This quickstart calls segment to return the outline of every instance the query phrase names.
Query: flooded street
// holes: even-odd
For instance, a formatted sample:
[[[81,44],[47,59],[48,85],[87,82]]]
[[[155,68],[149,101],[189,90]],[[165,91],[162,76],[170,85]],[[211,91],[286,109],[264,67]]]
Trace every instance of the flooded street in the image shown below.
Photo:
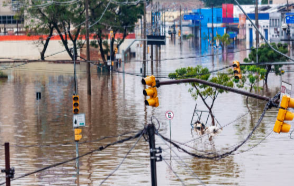
[[[18,67],[5,70],[9,77],[8,79],[0,79],[0,139],[1,143],[10,142],[11,166],[15,168],[15,177],[40,169],[47,166],[73,158],[75,153],[74,133],[72,123],[72,96],[74,89],[73,64],[30,63]],[[195,101],[187,90],[192,86],[185,84],[158,87],[159,108],[152,108],[144,105],[145,96],[141,93],[145,87],[141,84],[140,69],[142,65],[142,54],[139,48],[137,52],[137,57],[125,64],[125,71],[130,74],[100,72],[93,64],[91,77],[92,85],[92,96],[87,96],[87,84],[86,64],[77,64],[78,92],[80,99],[80,113],[86,113],[86,125],[83,129],[81,142],[90,141],[79,145],[79,154],[81,155],[107,144],[125,138],[121,137],[108,138],[101,141],[96,140],[106,136],[115,136],[128,132],[137,132],[143,129],[145,125],[151,122],[151,116],[156,117],[160,122],[160,133],[169,138],[178,142],[188,142],[184,148],[195,153],[199,150],[211,151],[213,147],[205,136],[201,141],[195,132],[191,132],[191,121],[196,102],[200,110],[207,110],[201,100]],[[260,186],[293,185],[292,175],[294,167],[294,141],[290,137],[290,133],[282,134],[271,133],[276,119],[278,109],[274,108],[267,111],[261,125],[248,142],[232,155],[220,160],[208,160],[195,158],[174,148],[170,150],[170,145],[156,135],[156,147],[160,146],[163,150],[162,156],[165,161],[157,162],[157,173],[158,185],[181,185],[180,179],[170,170],[169,165],[187,185],[202,185],[182,162],[182,158],[206,185],[241,185]],[[11,185],[98,185],[114,170],[138,139],[135,139],[116,145],[99,152],[95,152],[80,159],[79,177],[77,175],[74,161],[13,181]],[[266,102],[250,99],[247,107],[246,102],[246,97],[233,93],[225,93],[218,96],[213,110],[217,120],[223,126],[227,125],[219,135],[214,138],[214,146],[218,153],[229,151],[245,139],[255,126],[262,112]],[[235,60],[242,62],[249,52],[241,42],[234,50],[242,52],[228,53],[226,61],[223,55],[219,55],[211,59],[209,46],[203,47],[201,54],[198,47],[193,47],[193,41],[185,41],[182,46],[168,39],[167,45],[162,47],[161,59],[169,59],[154,63],[154,75],[161,77],[162,81],[167,79],[168,74],[181,67],[201,65],[213,70],[229,65]],[[151,185],[149,144],[142,138],[128,156],[120,167],[103,185]],[[280,78],[270,73],[268,90],[261,90],[259,94],[273,97],[280,89]],[[283,66],[286,72],[282,77],[283,81],[292,83],[294,78],[291,71],[292,66]],[[175,116],[171,123],[171,132],[164,112],[169,110],[173,111]],[[0,167],[5,168],[4,155],[4,147],[0,146]],[[42,96],[41,100],[36,100],[36,92],[41,92]],[[1,173],[0,182],[5,182],[5,175]],[[147,74],[152,74],[149,60]],[[201,58],[185,57],[207,55]],[[201,120],[205,123],[206,117],[202,116]],[[214,52],[222,53],[220,48]],[[183,57],[187,59],[171,59]],[[125,135],[130,136],[135,133]],[[122,71],[121,67],[117,70]]]

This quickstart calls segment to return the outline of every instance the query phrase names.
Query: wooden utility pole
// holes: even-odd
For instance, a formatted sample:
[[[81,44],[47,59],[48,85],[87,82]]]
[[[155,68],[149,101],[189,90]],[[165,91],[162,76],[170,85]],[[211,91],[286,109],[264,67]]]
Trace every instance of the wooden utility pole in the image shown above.
[[[144,0],[144,19],[143,23],[144,27],[143,30],[144,28],[143,32],[144,34],[143,38],[144,36],[143,47],[143,75],[145,78],[146,74],[146,0]]]
[[[85,0],[86,17],[86,49],[87,65],[87,94],[90,95],[91,95],[91,81],[90,62],[89,64],[90,58],[90,53],[89,36],[89,22],[88,18],[89,20],[88,11],[88,0]]]

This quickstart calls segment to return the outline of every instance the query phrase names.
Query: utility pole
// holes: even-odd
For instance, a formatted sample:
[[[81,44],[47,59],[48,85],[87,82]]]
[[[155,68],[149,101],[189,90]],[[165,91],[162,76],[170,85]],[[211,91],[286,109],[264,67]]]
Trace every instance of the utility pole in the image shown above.
[[[140,19],[141,25],[141,34],[140,35],[142,40],[143,33],[143,29],[142,18]]]
[[[10,156],[9,143],[7,142],[4,144],[5,148],[5,169],[1,169],[1,172],[4,173],[5,173],[6,181],[6,186],[10,186],[11,184],[11,178],[14,178],[14,168],[10,168]]]
[[[214,32],[213,19],[213,3],[212,6],[212,40],[211,41],[212,47],[213,49],[214,39]]]
[[[87,94],[90,95],[91,95],[91,81],[90,62],[89,64],[90,58],[90,53],[89,36],[89,22],[88,18],[89,20],[88,11],[88,0],[85,0],[86,17],[86,49],[87,65]]]
[[[161,153],[162,151],[163,150],[159,147],[160,148],[155,148],[155,128],[154,124],[149,124],[147,127],[148,134],[149,138],[150,156],[150,161],[151,167],[150,165],[151,171],[151,178],[152,186],[157,186],[157,178],[156,163],[157,161],[161,161],[162,159],[162,155],[156,156],[157,153]]]
[[[154,19],[154,23],[155,21],[155,17],[153,15],[153,1],[151,1],[151,10],[150,8],[151,12],[150,10],[151,14],[151,28],[154,36],[153,28],[154,24],[153,26],[153,17]],[[150,56],[151,60],[151,74],[153,74],[153,45],[151,45],[151,52]]]
[[[165,16],[165,9],[164,11],[164,36],[166,36],[166,29],[165,31],[166,27]]]
[[[182,43],[182,32],[183,34],[182,29],[182,16],[181,9],[182,11],[181,6],[180,4],[180,43]]]
[[[144,65],[143,70],[143,75],[145,78],[146,74],[146,0],[144,0],[144,20],[143,22],[144,26],[143,30],[144,29],[143,33],[144,33],[143,50],[143,67]]]
[[[256,63],[258,63],[258,54],[259,40],[259,33],[257,29],[256,31],[256,50],[257,48],[256,57]],[[258,0],[254,0],[256,1],[255,16],[255,23],[257,28],[259,29],[258,18]]]
[[[174,43],[175,45],[175,37],[176,33],[175,35],[176,31],[176,27],[175,20],[174,18],[174,37],[173,35]]]
[[[212,61],[214,67],[214,31],[213,20],[214,22],[213,15],[213,3],[212,6],[212,36],[211,43],[211,47],[212,51],[211,49],[212,55]]]
[[[155,7],[156,12],[155,16],[156,14],[155,18],[156,17],[155,21],[156,19],[156,35],[158,36],[159,35],[158,24],[158,14],[159,2],[156,3],[156,9]],[[158,45],[155,45],[155,50],[156,60],[158,63]]]
[[[199,33],[200,31],[199,35],[200,47],[200,56],[202,53],[201,54],[202,47],[201,49],[202,45],[201,47],[202,42],[201,35],[201,20],[199,20]],[[200,9],[200,16],[201,14],[201,7]],[[201,58],[200,57],[200,59],[201,59]]]

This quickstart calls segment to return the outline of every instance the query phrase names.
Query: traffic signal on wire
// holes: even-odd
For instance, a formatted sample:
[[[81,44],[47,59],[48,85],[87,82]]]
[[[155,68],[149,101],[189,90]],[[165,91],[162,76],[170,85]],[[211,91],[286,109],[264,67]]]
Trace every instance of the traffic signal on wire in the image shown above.
[[[286,120],[290,121],[294,119],[294,113],[291,112],[286,109],[290,108],[294,108],[294,99],[286,95],[285,94],[282,98],[279,111],[277,117],[277,119],[274,126],[273,131],[277,133],[284,132],[282,133],[286,133],[290,131],[291,125],[283,122]]]
[[[81,131],[82,133],[82,129],[76,128],[74,129],[75,137],[75,141],[80,141],[81,137],[82,139]]]
[[[72,96],[73,102],[73,113],[75,114],[79,114],[79,96],[78,95],[74,95]]]
[[[233,63],[234,71],[234,76],[236,80],[238,80],[242,78],[241,70],[240,67],[240,63],[238,61],[234,61]]]
[[[146,76],[148,77],[142,79],[142,84],[150,86],[150,87],[146,88],[148,89],[143,90],[143,94],[146,96],[150,96],[150,98],[146,100],[145,101],[145,105],[148,105],[154,107],[158,107],[159,105],[159,103],[157,95],[157,90],[156,86],[158,83],[153,75],[150,76]]]

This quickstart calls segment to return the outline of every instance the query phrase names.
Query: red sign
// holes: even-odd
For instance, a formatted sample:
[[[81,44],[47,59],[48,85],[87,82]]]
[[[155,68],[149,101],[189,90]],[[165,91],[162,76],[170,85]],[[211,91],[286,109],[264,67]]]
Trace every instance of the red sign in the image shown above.
[[[232,4],[222,4],[222,14],[223,18],[233,18],[233,13],[234,5]]]

